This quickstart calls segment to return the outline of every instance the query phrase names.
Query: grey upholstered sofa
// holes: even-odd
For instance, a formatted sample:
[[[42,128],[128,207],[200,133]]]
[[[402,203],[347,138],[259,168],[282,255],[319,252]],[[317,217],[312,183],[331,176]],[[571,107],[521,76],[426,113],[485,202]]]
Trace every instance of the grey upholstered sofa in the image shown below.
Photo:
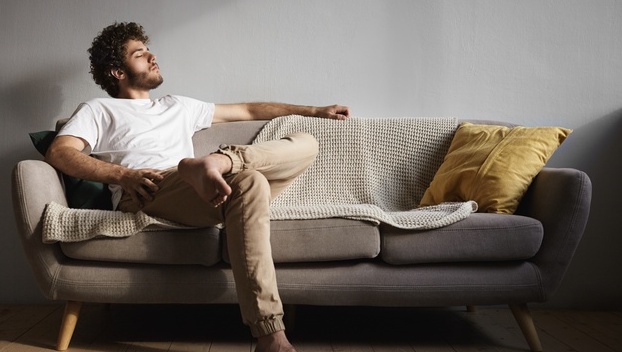
[[[271,238],[281,296],[286,305],[322,305],[418,307],[496,305],[505,304],[510,306],[532,350],[540,350],[541,346],[526,304],[548,301],[559,285],[580,241],[588,218],[591,196],[591,184],[587,174],[575,169],[544,168],[533,181],[514,215],[482,213],[474,213],[466,219],[440,229],[425,231],[411,231],[354,220],[340,219],[273,221]],[[44,244],[41,239],[41,218],[47,203],[67,204],[60,176],[54,168],[41,160],[25,160],[16,165],[13,175],[13,200],[16,219],[23,246],[41,292],[47,299],[67,302],[57,348],[62,351],[68,347],[82,302],[156,304],[174,303],[199,304],[236,303],[233,277],[223,254],[224,236],[215,228],[208,229],[144,233],[121,239],[99,238],[83,242]],[[195,147],[198,155],[213,151],[222,143],[249,143],[265,122],[257,121],[217,125],[196,134]]]

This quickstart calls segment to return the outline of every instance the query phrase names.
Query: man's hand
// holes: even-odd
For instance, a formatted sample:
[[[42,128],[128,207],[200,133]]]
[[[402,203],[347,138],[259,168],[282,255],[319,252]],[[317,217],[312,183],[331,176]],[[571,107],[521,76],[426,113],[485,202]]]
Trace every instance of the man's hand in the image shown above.
[[[119,184],[123,189],[123,191],[128,193],[136,204],[142,205],[144,201],[150,201],[154,199],[153,194],[159,190],[158,182],[160,182],[163,178],[160,170],[152,169],[139,169],[135,170],[127,169],[122,174]]]
[[[317,108],[317,117],[332,119],[340,120],[344,120],[350,117],[350,112],[348,107],[339,105],[330,105],[332,106],[321,107]]]

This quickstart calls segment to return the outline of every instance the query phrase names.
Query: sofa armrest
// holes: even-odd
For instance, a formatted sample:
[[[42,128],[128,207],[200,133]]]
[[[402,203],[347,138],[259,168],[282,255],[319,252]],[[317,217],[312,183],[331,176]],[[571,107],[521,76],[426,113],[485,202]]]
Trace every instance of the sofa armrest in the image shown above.
[[[542,223],[544,231],[544,238],[540,249],[532,261],[539,269],[542,276],[545,297],[548,299],[558,287],[566,271],[582,237],[588,220],[591,202],[592,188],[591,182],[587,174],[579,170],[568,168],[544,168],[535,178],[524,197],[516,213],[537,219]]]
[[[67,202],[61,181],[61,176],[53,167],[44,161],[36,160],[25,160],[20,162],[14,167],[12,177],[12,198],[14,213],[18,230],[26,256],[35,276],[38,285],[45,297],[53,299],[49,291],[53,283],[56,272],[65,258],[58,244],[46,244],[42,243],[41,220],[46,204],[54,202],[67,206]]]

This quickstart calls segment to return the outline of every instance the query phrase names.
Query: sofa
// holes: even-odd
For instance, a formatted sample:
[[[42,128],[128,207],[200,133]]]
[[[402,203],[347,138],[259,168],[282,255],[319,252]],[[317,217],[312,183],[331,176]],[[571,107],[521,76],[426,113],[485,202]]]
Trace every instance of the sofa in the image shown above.
[[[516,199],[516,208],[509,213],[481,209],[462,220],[435,229],[411,230],[349,218],[333,218],[272,221],[271,242],[281,297],[285,305],[428,307],[495,305],[509,305],[530,349],[537,352],[542,348],[527,304],[549,301],[559,286],[577,248],[588,220],[591,197],[591,181],[583,171],[569,168],[552,168],[542,165],[527,182],[525,191]],[[48,203],[68,205],[67,180],[43,160],[23,160],[15,166],[12,177],[13,206],[19,234],[38,287],[48,300],[67,302],[57,344],[57,350],[67,350],[83,303],[180,304],[232,304],[237,302],[234,283],[226,253],[226,229],[217,228],[147,231],[123,238],[98,237],[86,241],[46,243],[42,242],[42,216]],[[194,134],[195,154],[202,155],[214,151],[222,144],[249,144],[267,121],[247,121],[215,125]],[[513,129],[514,125],[492,121],[460,121],[482,126],[492,126]],[[545,163],[551,153],[539,162]]]

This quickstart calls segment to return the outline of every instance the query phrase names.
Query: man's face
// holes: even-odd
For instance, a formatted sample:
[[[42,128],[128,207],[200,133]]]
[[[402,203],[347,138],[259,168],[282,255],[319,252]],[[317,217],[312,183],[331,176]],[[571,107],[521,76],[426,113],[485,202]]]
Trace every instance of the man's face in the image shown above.
[[[152,54],[143,42],[135,40],[129,40],[126,46],[127,50],[124,62],[124,70],[128,79],[129,86],[136,89],[147,90],[155,89],[163,82],[163,78],[160,72],[158,64],[156,62],[156,56]]]

